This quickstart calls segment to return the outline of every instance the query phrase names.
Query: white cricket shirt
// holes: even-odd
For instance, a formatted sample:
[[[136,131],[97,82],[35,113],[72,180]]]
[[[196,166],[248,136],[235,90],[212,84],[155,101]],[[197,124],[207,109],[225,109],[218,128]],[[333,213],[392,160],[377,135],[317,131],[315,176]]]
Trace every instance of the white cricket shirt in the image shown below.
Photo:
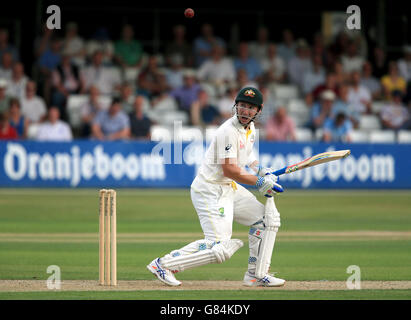
[[[238,122],[237,115],[235,115],[226,121],[217,129],[214,137],[211,142],[209,147],[206,152],[205,157],[197,173],[197,177],[201,178],[207,182],[216,183],[230,183],[234,180],[223,176],[222,164],[226,158],[233,158],[237,159],[237,165],[243,168],[256,160],[256,158],[253,152],[253,147],[256,137],[256,130],[253,122],[252,122],[248,131]]]

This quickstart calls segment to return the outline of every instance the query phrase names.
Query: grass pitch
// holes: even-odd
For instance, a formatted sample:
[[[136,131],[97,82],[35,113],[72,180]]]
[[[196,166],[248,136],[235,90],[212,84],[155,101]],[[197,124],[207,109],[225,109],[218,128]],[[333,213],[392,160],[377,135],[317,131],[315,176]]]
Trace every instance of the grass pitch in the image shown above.
[[[170,288],[157,285],[159,290],[97,291],[33,291],[20,288],[4,288],[1,280],[44,280],[44,287],[48,278],[47,267],[54,264],[60,267],[62,280],[98,280],[98,190],[82,189],[0,189],[0,299],[225,299],[411,299],[411,289],[377,290],[274,290],[265,288],[253,292],[251,297],[245,286],[242,290],[165,290]],[[349,275],[346,268],[352,264],[360,267],[362,281],[411,281],[411,191],[330,191],[288,190],[276,198],[276,204],[281,214],[281,224],[274,250],[271,269],[288,281],[346,281]],[[187,190],[143,190],[117,189],[118,280],[154,280],[153,276],[146,270],[146,264],[154,258],[202,237],[201,229]],[[186,271],[177,275],[180,281],[241,281],[247,267],[248,249],[247,227],[234,223],[234,237],[242,239],[246,244],[230,260],[221,265],[209,265]]]

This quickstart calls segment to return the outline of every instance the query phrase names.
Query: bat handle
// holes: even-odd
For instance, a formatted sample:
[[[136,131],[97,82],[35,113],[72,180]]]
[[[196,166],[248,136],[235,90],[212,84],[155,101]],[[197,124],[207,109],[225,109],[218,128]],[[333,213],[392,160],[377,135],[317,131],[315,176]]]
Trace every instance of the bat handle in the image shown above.
[[[286,171],[287,167],[283,167],[283,168],[273,172],[272,173],[277,176],[284,174]]]

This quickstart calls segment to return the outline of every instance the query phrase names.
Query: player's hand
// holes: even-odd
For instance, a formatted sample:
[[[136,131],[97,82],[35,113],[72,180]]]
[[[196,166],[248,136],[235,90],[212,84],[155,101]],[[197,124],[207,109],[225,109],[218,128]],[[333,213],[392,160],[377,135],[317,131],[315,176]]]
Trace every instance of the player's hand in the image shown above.
[[[272,173],[275,171],[273,168],[269,167],[263,167],[259,166],[258,168],[257,175],[261,177],[263,177],[269,174],[272,174],[274,176],[275,182],[278,182],[279,179],[280,178]]]
[[[276,183],[277,179],[279,178],[272,174],[268,174],[263,177],[259,177],[255,185],[260,193],[266,197],[270,197],[275,194],[283,192],[284,190],[282,186]]]

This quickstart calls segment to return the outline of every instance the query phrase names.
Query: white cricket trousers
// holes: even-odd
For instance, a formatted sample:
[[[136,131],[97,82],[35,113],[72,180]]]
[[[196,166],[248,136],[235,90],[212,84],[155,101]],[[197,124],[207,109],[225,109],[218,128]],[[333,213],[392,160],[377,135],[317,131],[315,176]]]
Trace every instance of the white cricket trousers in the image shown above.
[[[217,241],[222,241],[231,239],[232,233],[233,220],[245,226],[250,226],[262,220],[264,215],[264,205],[256,199],[252,193],[242,186],[238,184],[216,184],[207,182],[197,176],[191,186],[191,198],[198,215],[201,226],[206,240]]]

